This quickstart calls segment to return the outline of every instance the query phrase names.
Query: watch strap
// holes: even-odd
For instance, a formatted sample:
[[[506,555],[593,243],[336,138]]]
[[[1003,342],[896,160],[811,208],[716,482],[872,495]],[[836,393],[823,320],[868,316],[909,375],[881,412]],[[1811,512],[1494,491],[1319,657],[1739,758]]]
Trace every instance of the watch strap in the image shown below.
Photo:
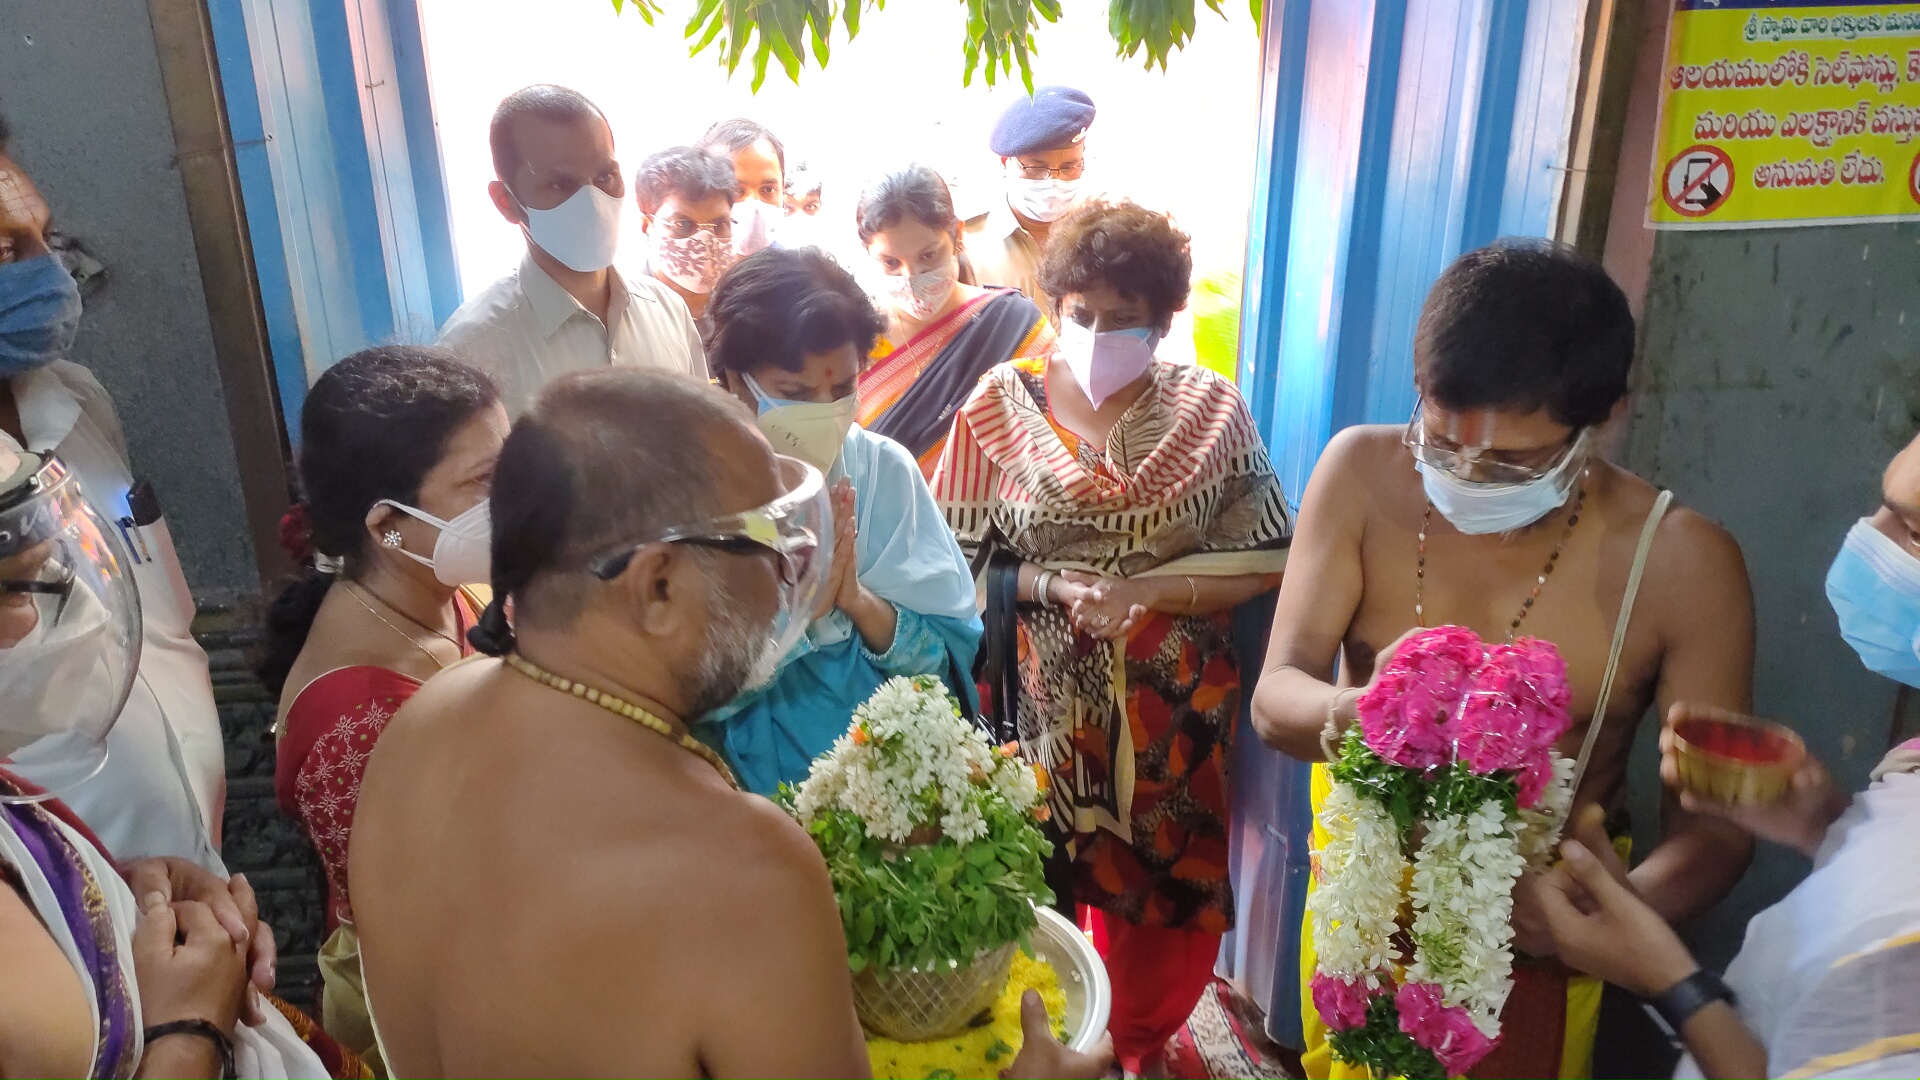
[[[1736,997],[1719,976],[1703,968],[1649,999],[1648,1004],[1671,1036],[1677,1038],[1687,1022],[1702,1009],[1719,1000],[1734,1005]]]

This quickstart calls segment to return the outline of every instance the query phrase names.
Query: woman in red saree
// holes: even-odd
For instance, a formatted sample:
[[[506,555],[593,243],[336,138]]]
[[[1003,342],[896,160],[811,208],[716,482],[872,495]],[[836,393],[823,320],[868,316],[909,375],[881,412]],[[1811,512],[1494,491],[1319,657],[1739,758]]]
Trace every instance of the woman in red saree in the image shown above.
[[[1051,773],[1050,810],[1072,862],[1072,897],[1092,912],[1114,990],[1110,1029],[1119,1059],[1132,1074],[1151,1073],[1204,990],[1234,910],[1227,870],[1227,761],[1241,690],[1231,635],[1230,608],[1276,585],[1292,528],[1282,493],[1248,411],[1232,384],[1205,369],[1157,360],[1152,351],[1187,295],[1191,263],[1186,239],[1165,217],[1129,204],[1093,203],[1055,223],[1040,278],[1059,306],[1060,341],[1053,355],[995,367],[959,411],[933,481],[934,493],[963,544],[997,548],[988,582],[990,622],[1015,606],[993,602],[1002,590],[1017,600],[1018,687],[992,696],[1012,703],[1022,750]]]
[[[282,536],[297,559],[312,561],[312,570],[281,592],[268,616],[269,641],[258,674],[280,697],[275,785],[282,810],[300,821],[325,870],[329,937],[321,952],[322,1024],[330,1034],[377,1066],[378,1056],[362,990],[347,876],[348,843],[362,775],[374,744],[394,713],[429,677],[467,655],[466,632],[482,607],[461,588],[488,580],[490,534],[487,499],[494,465],[508,429],[506,414],[487,378],[443,350],[384,346],[354,355],[329,368],[312,387],[303,408],[299,469],[305,501],[289,514]]]
[[[1052,347],[1054,333],[1039,308],[1018,290],[976,287],[961,244],[961,224],[944,181],[929,166],[913,165],[883,178],[864,191],[856,210],[859,238],[882,272],[889,323],[859,380],[860,426],[904,444],[930,478],[957,411],[989,369],[1009,360],[1042,356]]]

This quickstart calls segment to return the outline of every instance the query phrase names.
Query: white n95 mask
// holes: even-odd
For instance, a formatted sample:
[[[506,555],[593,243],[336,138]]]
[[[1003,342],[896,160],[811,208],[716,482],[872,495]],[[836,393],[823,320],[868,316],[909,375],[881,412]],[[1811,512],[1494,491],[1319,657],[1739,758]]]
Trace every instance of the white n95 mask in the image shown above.
[[[446,585],[456,587],[473,584],[483,584],[491,581],[491,533],[490,500],[483,500],[449,521],[393,500],[383,500],[375,504],[389,506],[439,529],[432,557],[422,557],[397,545],[390,545],[402,555],[433,570],[437,580]]]
[[[767,394],[751,376],[742,375],[744,380],[757,398],[757,425],[778,453],[797,458],[814,466],[824,473],[829,471],[838,458],[858,411],[858,394],[827,402],[800,402],[774,398]]]
[[[559,205],[549,209],[532,209],[515,199],[526,218],[525,228],[535,244],[571,270],[584,273],[599,271],[612,265],[618,244],[623,200],[611,196],[596,186],[589,184],[581,187]]]

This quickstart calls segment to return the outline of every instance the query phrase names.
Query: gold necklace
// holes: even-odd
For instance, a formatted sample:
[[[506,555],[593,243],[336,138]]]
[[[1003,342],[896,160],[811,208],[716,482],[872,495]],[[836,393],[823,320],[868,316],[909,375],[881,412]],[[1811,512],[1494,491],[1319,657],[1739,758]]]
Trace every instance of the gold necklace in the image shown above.
[[[575,696],[637,723],[703,758],[717,770],[730,786],[738,790],[739,785],[726,761],[713,749],[690,735],[678,732],[663,719],[641,706],[610,693],[551,673],[535,665],[517,653],[508,653],[504,659],[509,666],[523,675],[550,688]]]
[[[445,664],[434,654],[405,631],[383,616],[371,605],[359,595],[365,589],[354,582],[343,582],[347,587],[347,593],[366,610],[395,633],[403,638],[435,664],[437,670],[445,670]],[[446,641],[453,641],[445,635],[422,626]],[[381,600],[383,606],[392,606]]]
[[[1522,623],[1536,603],[1555,567],[1565,545],[1579,520],[1584,502],[1586,473],[1583,472],[1571,511],[1563,531],[1540,574],[1536,577],[1536,583],[1511,623],[1505,639],[1509,644],[1513,641]],[[1434,508],[1429,499],[1418,536],[1415,605],[1416,623],[1421,629],[1426,627],[1424,616],[1424,581],[1426,562],[1426,547],[1431,516]]]

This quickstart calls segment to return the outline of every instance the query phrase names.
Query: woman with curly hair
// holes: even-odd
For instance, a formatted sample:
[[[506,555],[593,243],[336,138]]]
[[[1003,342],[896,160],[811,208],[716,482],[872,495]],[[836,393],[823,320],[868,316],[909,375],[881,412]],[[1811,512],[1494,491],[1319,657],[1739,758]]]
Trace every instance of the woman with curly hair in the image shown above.
[[[1120,1060],[1135,1073],[1150,1071],[1208,983],[1220,940],[1235,914],[1228,877],[1226,764],[1241,691],[1230,629],[1230,609],[1276,585],[1292,528],[1283,494],[1245,404],[1231,383],[1206,369],[1156,359],[1155,348],[1188,298],[1189,239],[1163,216],[1130,203],[1094,202],[1057,222],[1039,273],[1061,331],[1054,353],[993,368],[958,412],[932,486],[963,546],[993,548],[988,579],[987,680],[998,722],[1051,777],[1050,810],[1072,861],[1072,893],[1103,929],[1114,996],[1111,1030]]]

